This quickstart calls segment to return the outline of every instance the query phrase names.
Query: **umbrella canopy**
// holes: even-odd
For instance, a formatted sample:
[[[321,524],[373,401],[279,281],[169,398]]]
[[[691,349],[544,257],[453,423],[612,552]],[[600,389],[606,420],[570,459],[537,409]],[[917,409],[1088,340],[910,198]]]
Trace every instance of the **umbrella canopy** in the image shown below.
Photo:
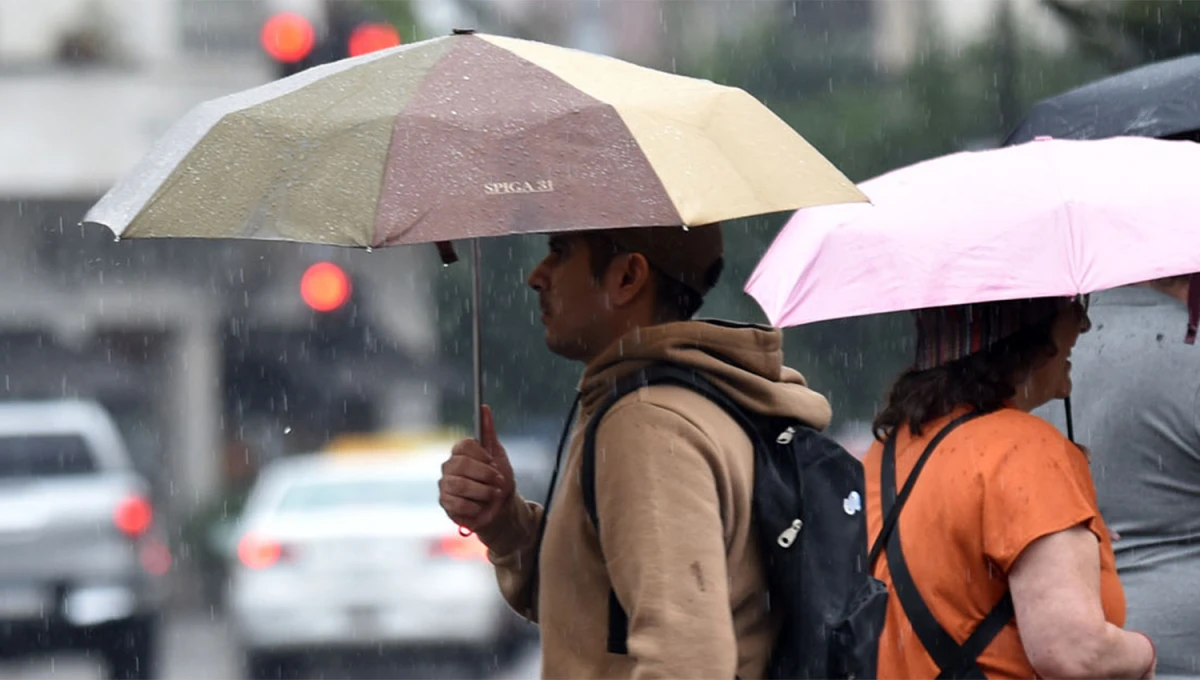
[[[1102,79],[1037,103],[1005,141],[1005,145],[1024,143],[1041,136],[1069,139],[1097,139],[1117,136],[1174,137],[1194,137],[1200,142],[1200,55],[1193,55],[1147,65]]]
[[[860,184],[873,204],[802,209],[787,223],[744,287],[777,326],[789,326],[836,318],[1000,300],[1076,295],[1158,278],[1200,272],[1200,193],[1195,190],[1195,169],[1200,166],[1200,144],[1130,137],[1091,141],[1045,140],[1012,147],[954,154],[900,169]]]
[[[542,43],[464,32],[337,62],[197,106],[162,138],[144,161],[96,204],[83,221],[105,225],[121,237],[219,237],[276,239],[347,246],[376,247],[498,235],[580,229],[703,224],[815,205],[867,200],[846,177],[783,121],[743,90],[641,67],[623,61]]]

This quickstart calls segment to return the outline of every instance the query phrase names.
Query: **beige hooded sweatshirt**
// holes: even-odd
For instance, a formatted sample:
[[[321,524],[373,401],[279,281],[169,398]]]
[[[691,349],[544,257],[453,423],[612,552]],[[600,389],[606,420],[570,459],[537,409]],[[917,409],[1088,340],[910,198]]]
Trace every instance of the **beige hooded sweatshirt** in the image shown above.
[[[793,417],[823,430],[832,416],[827,399],[807,388],[802,375],[782,365],[781,332],[770,328],[703,321],[689,321],[636,329],[608,349],[587,368],[580,385],[580,410],[545,531],[536,584],[532,569],[542,508],[515,495],[511,521],[481,530],[505,597],[516,611],[540,624],[544,677],[558,679],[603,678],[759,678],[765,671],[776,630],[768,615],[764,580],[751,521],[754,462],[752,443],[739,425],[717,405],[685,388],[665,384],[644,388],[620,400],[605,414],[597,433],[595,488],[602,546],[583,506],[580,478],[583,429],[616,380],[658,359],[697,369],[747,409],[767,415]],[[628,615],[628,656],[607,653],[608,596],[611,588]]]

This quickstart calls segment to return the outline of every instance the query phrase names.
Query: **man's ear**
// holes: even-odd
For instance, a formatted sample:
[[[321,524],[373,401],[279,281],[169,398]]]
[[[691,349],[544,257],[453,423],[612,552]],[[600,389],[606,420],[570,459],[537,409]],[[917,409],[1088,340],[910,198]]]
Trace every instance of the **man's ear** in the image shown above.
[[[606,282],[611,303],[616,307],[621,307],[629,304],[640,297],[651,286],[652,270],[644,255],[637,253],[624,253],[614,258],[607,273]]]

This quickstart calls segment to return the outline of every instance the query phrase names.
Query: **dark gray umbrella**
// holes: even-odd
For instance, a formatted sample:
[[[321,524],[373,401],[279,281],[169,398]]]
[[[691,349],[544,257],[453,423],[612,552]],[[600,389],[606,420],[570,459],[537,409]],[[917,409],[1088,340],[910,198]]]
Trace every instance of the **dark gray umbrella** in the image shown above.
[[[1102,79],[1037,103],[1004,142],[1004,146],[1027,142],[1039,136],[1069,139],[1096,139],[1117,136],[1137,136],[1161,138],[1189,138],[1200,142],[1200,55],[1190,55],[1144,66]]]
[[[1200,143],[1200,55],[1189,55],[1136,68],[1096,81],[1059,95],[1045,99],[1034,105],[1026,117],[1008,137],[1002,146],[1021,144],[1042,136],[1064,139],[1098,139],[1119,136],[1137,136],[1167,139],[1189,139]],[[1195,274],[1189,299],[1188,343],[1193,342],[1200,319],[1200,274]],[[1069,396],[1065,401],[1068,436],[1074,442],[1072,410]]]

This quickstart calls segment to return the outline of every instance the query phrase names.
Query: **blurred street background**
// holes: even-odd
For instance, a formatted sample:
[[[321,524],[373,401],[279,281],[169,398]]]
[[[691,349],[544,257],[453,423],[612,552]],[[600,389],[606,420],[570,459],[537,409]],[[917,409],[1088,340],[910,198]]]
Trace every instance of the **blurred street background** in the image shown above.
[[[997,145],[1032,102],[1108,73],[1200,48],[1200,2],[1143,0],[0,0],[0,519],[0,606],[0,678],[93,678],[117,669],[164,678],[295,677],[538,677],[536,630],[514,621],[498,600],[486,561],[474,545],[426,517],[436,506],[436,460],[471,427],[470,269],[466,263],[443,268],[432,246],[370,252],[259,242],[117,241],[102,228],[79,226],[83,214],[186,110],[205,100],[268,82],[317,63],[448,33],[457,27],[563,44],[745,88],[766,102],[856,182],[933,155]],[[521,492],[540,500],[578,372],[546,351],[525,277],[546,248],[541,238],[503,238],[484,242],[484,384],[502,436],[519,458]],[[856,454],[867,447],[872,410],[911,352],[908,318],[896,315],[824,323],[787,331],[787,360],[834,402],[834,434]],[[760,322],[763,315],[739,289],[787,215],[729,223],[726,277],[700,314]],[[148,672],[130,660],[144,653],[155,659]],[[284,614],[299,600],[306,615]],[[57,467],[37,462],[49,451]]]
[[[238,678],[242,673],[233,640],[227,639],[225,621],[194,612],[186,612],[167,617],[162,669],[158,676],[166,680],[192,680],[202,678]],[[340,661],[334,660],[318,670],[322,677],[377,678],[409,678],[414,679],[483,677],[470,668],[465,668],[451,660],[432,658],[400,658],[381,661],[352,658]],[[102,666],[93,659],[81,654],[57,654],[32,657],[0,666],[0,680],[100,680],[105,677]],[[531,646],[510,663],[489,672],[486,677],[520,679],[541,678],[537,649]]]

